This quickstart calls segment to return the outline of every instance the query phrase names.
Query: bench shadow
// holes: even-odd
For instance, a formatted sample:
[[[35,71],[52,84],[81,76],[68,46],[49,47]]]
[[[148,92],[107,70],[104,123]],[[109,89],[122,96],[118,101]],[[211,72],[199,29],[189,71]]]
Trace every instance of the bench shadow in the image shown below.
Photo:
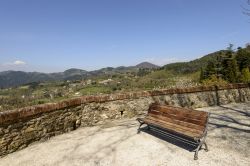
[[[150,129],[149,131],[147,127],[141,127],[140,130],[140,132],[143,132],[153,136],[157,138],[167,142],[175,145],[186,150],[191,152],[195,150],[197,148],[198,144],[189,138],[185,137],[181,135],[179,135],[175,133],[171,133],[171,132],[156,128],[157,127],[150,127]],[[201,149],[203,149],[202,147]],[[184,140],[181,140],[182,139]],[[184,141],[185,140],[187,141]]]
[[[237,118],[237,119],[233,117],[227,116],[229,115],[225,115],[211,114],[214,116],[210,116],[209,125],[210,126],[209,131],[211,131],[215,129],[230,129],[236,132],[241,133],[250,133],[250,130],[248,129],[250,126],[250,124],[246,123],[240,122],[241,118]],[[236,124],[232,126],[231,124]]]
[[[249,121],[250,116],[249,109],[245,110],[246,109],[240,109],[227,106],[218,106],[221,108],[226,111],[223,112],[225,113],[217,113],[215,112],[211,113],[209,121],[210,129],[209,129],[210,131],[214,129],[230,129],[234,131],[234,132],[243,133],[250,133],[249,126],[250,128],[250,124],[246,122]],[[230,111],[237,114],[232,114],[229,112],[227,112],[227,110],[232,110]]]
[[[229,107],[223,106],[220,105],[221,108],[228,109],[236,112],[246,116],[249,117],[250,117],[250,113],[249,113],[245,111],[233,108]]]

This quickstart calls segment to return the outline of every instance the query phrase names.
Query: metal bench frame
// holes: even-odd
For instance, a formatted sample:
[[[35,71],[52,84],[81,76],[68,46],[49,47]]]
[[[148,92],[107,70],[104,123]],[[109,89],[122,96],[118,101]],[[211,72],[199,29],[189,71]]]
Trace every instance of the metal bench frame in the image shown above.
[[[176,134],[177,134],[190,138],[195,142],[192,143],[197,145],[197,148],[192,152],[195,152],[194,156],[194,160],[198,160],[198,153],[200,149],[201,149],[204,144],[205,148],[204,149],[207,153],[208,151],[208,147],[206,141],[207,133],[208,129],[208,125],[210,113],[208,113],[207,119],[206,121],[205,128],[201,137],[202,138],[193,138],[182,133],[176,132],[174,132]],[[147,130],[150,130],[150,127],[156,127],[163,130],[165,132],[173,133],[173,132],[173,131],[169,131],[169,129],[168,128],[164,128],[157,125],[149,124],[145,123],[142,118],[137,118],[137,120],[140,124],[138,129],[137,132],[139,134],[141,130],[142,125],[146,124],[147,126]],[[190,145],[191,144],[189,140],[188,140],[183,137],[184,138],[178,138],[180,141]],[[177,138],[179,136],[171,134],[174,138]]]

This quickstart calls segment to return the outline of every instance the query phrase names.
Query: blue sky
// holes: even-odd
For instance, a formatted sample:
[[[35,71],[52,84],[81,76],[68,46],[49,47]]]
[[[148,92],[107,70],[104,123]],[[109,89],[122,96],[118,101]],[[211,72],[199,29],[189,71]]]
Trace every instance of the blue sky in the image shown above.
[[[143,61],[148,61],[156,64],[161,65],[177,61],[185,61],[194,59],[215,51],[226,48],[230,42],[236,46],[234,47],[243,46],[250,41],[250,18],[242,13],[242,6],[247,7],[246,0],[129,0],[0,0],[0,71],[7,70],[16,70],[50,72],[58,72],[72,67],[88,70],[92,70],[110,66],[114,67],[123,65],[125,66],[134,65]]]

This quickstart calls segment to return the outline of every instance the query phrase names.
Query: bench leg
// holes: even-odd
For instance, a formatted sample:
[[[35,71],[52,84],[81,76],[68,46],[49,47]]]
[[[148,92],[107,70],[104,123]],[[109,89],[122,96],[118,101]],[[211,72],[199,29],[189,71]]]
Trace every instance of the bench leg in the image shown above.
[[[139,127],[137,131],[137,134],[141,133],[140,132],[140,127],[145,123],[141,122],[138,122],[140,123]]]
[[[194,160],[198,160],[198,151],[196,151],[194,156]]]
[[[198,141],[199,143],[198,147],[193,151],[195,151],[194,160],[198,160],[198,153],[204,143],[206,153],[208,151],[208,147],[205,141],[206,137],[206,133],[205,135],[202,139]]]
[[[198,146],[194,151],[195,151],[194,158],[194,160],[198,160],[198,153],[203,143],[202,142],[201,140]]]
[[[205,150],[207,153],[208,151],[208,147],[205,141],[204,140]]]

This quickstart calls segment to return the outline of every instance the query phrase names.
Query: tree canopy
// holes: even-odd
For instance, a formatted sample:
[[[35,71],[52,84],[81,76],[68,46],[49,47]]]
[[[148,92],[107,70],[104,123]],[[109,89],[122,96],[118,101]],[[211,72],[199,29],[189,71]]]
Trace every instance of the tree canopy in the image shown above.
[[[228,48],[227,47],[227,51],[222,54],[218,55],[216,61],[212,61],[208,62],[207,66],[203,69],[201,71],[200,81],[203,82],[208,80],[211,79],[215,80],[215,78],[220,79],[222,79],[230,83],[245,82],[250,82],[250,75],[249,71],[250,67],[250,52],[248,49],[248,45],[247,48],[240,48],[240,47],[234,52],[232,48],[234,47],[230,44]]]

